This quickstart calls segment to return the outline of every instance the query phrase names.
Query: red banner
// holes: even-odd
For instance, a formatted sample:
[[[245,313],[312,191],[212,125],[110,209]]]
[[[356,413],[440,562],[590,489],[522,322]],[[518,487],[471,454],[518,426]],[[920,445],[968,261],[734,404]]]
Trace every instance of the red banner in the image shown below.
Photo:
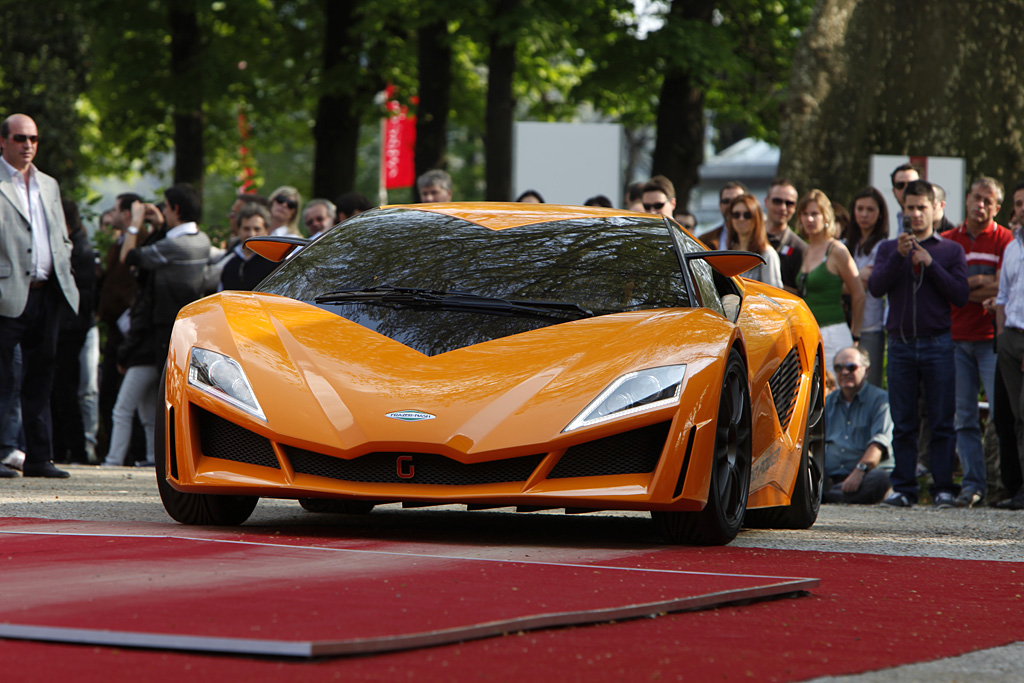
[[[408,114],[408,107],[393,98],[394,87],[388,86],[388,100],[386,104],[389,114],[383,126],[382,145],[382,173],[385,190],[403,188],[412,186],[415,180],[414,152],[415,146],[415,116]]]

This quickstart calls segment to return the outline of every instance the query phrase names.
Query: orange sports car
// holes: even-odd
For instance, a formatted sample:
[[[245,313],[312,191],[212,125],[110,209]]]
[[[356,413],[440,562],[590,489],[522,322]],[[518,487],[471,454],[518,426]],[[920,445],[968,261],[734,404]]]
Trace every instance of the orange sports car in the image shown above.
[[[387,206],[355,216],[307,244],[294,238],[254,238],[250,248],[283,264],[253,292],[224,292],[184,307],[175,324],[158,409],[157,477],[162,501],[172,518],[187,524],[241,524],[262,497],[294,498],[310,511],[368,512],[379,503],[579,511],[647,510],[668,541],[692,544],[728,544],[743,526],[805,528],[813,525],[820,507],[824,452],[822,347],[818,327],[802,299],[738,275],[761,263],[759,255],[709,250],[676,224],[660,216],[573,206],[482,203]]]

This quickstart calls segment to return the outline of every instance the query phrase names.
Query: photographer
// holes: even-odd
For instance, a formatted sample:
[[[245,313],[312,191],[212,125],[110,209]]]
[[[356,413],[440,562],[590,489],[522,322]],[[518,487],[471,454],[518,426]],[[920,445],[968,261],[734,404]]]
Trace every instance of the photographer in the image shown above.
[[[955,380],[954,347],[951,334],[951,305],[962,306],[968,302],[969,290],[965,253],[961,245],[934,234],[934,190],[928,182],[919,180],[908,184],[904,192],[905,231],[896,239],[884,241],[879,247],[875,265],[867,285],[873,296],[889,296],[887,373],[894,432],[893,446],[895,465],[891,478],[894,490],[883,503],[895,507],[909,507],[917,502],[918,486],[916,475],[919,389],[923,387],[928,423],[931,429],[929,451],[934,479],[933,500],[938,509],[955,507],[957,488],[953,481],[953,466],[955,455]]]

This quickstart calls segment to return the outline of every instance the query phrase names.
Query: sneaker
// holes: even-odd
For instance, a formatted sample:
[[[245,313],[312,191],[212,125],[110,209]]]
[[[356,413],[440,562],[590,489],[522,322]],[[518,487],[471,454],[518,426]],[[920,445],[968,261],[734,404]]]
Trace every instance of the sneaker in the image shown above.
[[[942,491],[935,494],[933,498],[934,505],[936,509],[949,509],[957,506],[957,500],[952,493],[946,491]]]
[[[25,453],[19,449],[12,449],[0,462],[7,467],[17,470],[22,470],[25,459]]]
[[[902,508],[908,508],[913,506],[913,502],[904,494],[899,492],[891,491],[882,501],[881,505],[889,507]]]
[[[956,497],[955,502],[956,507],[961,508],[971,508],[981,504],[984,498],[984,494],[976,490],[965,489]]]

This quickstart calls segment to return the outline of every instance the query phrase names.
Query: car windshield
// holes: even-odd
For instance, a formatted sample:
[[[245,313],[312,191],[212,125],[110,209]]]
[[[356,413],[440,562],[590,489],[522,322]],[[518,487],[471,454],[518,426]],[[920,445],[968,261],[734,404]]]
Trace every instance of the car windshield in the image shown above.
[[[429,354],[578,318],[628,311],[690,306],[690,297],[664,220],[639,216],[578,218],[492,230],[457,217],[430,211],[394,207],[359,214],[315,241],[286,262],[260,285],[258,291],[282,295],[314,304],[402,341],[430,337],[429,343],[416,345]],[[430,330],[443,330],[456,337],[451,344],[438,342],[444,335]]]

